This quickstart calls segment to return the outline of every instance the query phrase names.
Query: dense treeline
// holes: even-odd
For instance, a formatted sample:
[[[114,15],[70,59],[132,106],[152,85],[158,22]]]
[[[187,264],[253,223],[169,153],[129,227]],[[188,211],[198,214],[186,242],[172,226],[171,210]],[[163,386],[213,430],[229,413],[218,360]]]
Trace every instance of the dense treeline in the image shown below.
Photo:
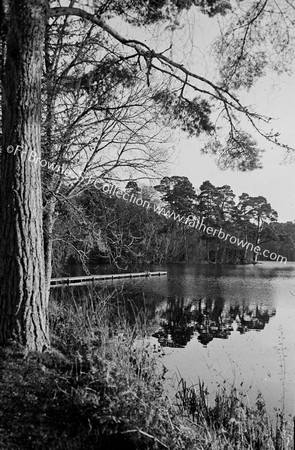
[[[289,260],[295,260],[295,223],[289,222],[283,224],[277,223],[277,214],[263,196],[252,197],[245,193],[237,198],[229,185],[216,187],[209,181],[203,182],[197,192],[187,177],[173,176],[163,178],[158,186],[152,187],[145,186],[139,187],[135,181],[129,181],[125,187],[127,201],[113,194],[109,195],[91,185],[87,187],[71,202],[63,203],[58,212],[55,229],[55,273],[59,272],[62,266],[71,261],[81,261],[86,271],[86,263],[111,264],[123,269],[133,266],[152,263],[157,264],[167,262],[191,262],[232,263],[236,264],[254,262],[256,257],[252,246],[234,245],[228,240],[220,239],[217,233],[213,236],[189,226],[192,220],[197,219],[208,226],[222,231],[243,241],[284,256]],[[134,202],[130,202],[130,198],[143,200],[145,206],[137,206]],[[257,259],[263,259],[262,255]]]
[[[288,221],[285,223],[272,223],[272,229],[274,233],[274,239],[267,243],[267,247],[270,251],[275,252],[278,254],[284,255],[290,262],[295,260],[295,221]],[[266,247],[265,245],[261,247]]]

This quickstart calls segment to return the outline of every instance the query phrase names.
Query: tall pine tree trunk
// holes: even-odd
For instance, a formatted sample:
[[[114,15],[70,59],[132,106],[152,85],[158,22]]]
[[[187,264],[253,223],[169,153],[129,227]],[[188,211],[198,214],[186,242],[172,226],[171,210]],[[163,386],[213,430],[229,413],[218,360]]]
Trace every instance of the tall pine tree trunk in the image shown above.
[[[44,34],[46,19],[46,0],[7,0],[6,23],[4,28],[6,35],[6,50],[3,83],[3,148],[1,157],[0,240],[0,343],[5,343],[11,338],[22,344],[28,349],[40,351],[49,345],[47,311],[47,306],[42,220],[42,200],[40,167],[33,155],[41,156],[41,84]],[[18,147],[18,151],[7,152]]]

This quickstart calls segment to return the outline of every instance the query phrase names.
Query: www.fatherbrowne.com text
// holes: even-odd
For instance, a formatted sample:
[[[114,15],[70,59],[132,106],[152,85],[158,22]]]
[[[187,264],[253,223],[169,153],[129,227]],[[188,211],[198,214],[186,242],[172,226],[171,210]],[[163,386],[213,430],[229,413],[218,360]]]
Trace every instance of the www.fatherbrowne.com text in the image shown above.
[[[165,217],[179,222],[190,228],[215,236],[221,240],[228,241],[232,244],[247,250],[253,251],[257,255],[262,255],[272,261],[276,261],[286,264],[287,258],[281,255],[279,255],[266,249],[263,251],[259,245],[254,246],[251,242],[246,241],[228,233],[221,228],[218,229],[208,226],[204,223],[204,216],[200,219],[194,215],[184,216],[178,214],[174,211],[170,211],[166,208],[156,204],[153,204],[153,211],[158,214]],[[131,195],[127,192],[120,189],[110,183],[105,182],[100,178],[96,178],[93,182],[92,176],[85,178],[81,175],[77,175],[76,179],[70,181],[73,183],[77,182],[84,183],[87,181],[88,186],[91,183],[96,188],[107,194],[115,196],[128,202],[147,209],[151,209],[150,201],[144,200],[133,193]],[[36,164],[38,163],[42,167],[47,167],[47,169],[54,171],[61,171],[61,166],[49,162],[38,157],[35,152],[31,151],[28,155],[29,162]],[[22,157],[28,154],[19,146],[14,147],[9,145],[7,148],[7,153],[15,153],[20,152]]]
[[[209,234],[207,235],[217,236],[220,240],[227,241],[243,249],[252,251],[258,255],[262,255],[268,259],[286,264],[287,258],[281,255],[279,255],[266,249],[263,251],[259,245],[254,246],[251,242],[246,241],[228,233],[221,228],[215,228],[208,226],[204,223],[204,217],[198,219],[195,215],[183,216],[173,211],[166,210],[166,208],[156,204],[152,204],[148,201],[136,196],[134,193],[130,194],[109,183],[104,182],[99,178],[94,181],[93,185],[98,189],[105,193],[122,199],[128,202],[148,209],[152,208],[154,212],[167,218],[168,219],[172,219],[181,223],[188,227]]]

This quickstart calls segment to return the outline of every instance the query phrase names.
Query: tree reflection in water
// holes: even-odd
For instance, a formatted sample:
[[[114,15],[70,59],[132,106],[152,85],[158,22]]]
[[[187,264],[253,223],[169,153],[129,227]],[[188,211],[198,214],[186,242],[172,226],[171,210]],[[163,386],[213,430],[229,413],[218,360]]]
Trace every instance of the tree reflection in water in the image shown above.
[[[235,329],[242,334],[252,330],[261,331],[269,321],[271,317],[276,314],[276,310],[268,311],[264,306],[254,305],[238,305],[226,307],[224,297],[218,296],[214,298],[201,298],[198,300],[185,301],[183,297],[169,297],[167,300],[167,307],[161,311],[160,320],[160,328],[152,335],[158,338],[159,342],[162,346],[177,347],[184,347],[195,334],[198,340],[203,346],[207,346],[213,339],[227,339]]]

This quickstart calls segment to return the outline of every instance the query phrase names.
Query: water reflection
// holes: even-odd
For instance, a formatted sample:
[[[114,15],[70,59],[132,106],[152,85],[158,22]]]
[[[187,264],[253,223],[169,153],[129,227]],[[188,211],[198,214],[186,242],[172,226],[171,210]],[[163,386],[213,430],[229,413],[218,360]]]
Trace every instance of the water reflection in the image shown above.
[[[164,305],[161,305],[160,318],[160,325],[153,336],[158,338],[159,343],[163,346],[172,347],[185,347],[192,337],[196,335],[198,340],[203,346],[207,346],[213,339],[227,339],[233,331],[238,331],[241,335],[251,330],[261,331],[269,321],[276,313],[275,309],[269,310],[264,306],[258,304],[254,305],[241,304],[228,305],[222,296],[217,296],[213,298],[205,297],[195,300],[185,301],[185,297],[168,297]]]
[[[254,402],[258,391],[262,392],[270,411],[275,408],[294,415],[294,380],[295,364],[294,353],[295,347],[294,334],[295,312],[295,263],[282,264],[269,262],[252,266],[178,265],[157,266],[148,270],[168,270],[168,277],[146,277],[142,279],[112,281],[101,284],[111,292],[115,289],[125,314],[131,318],[140,312],[146,323],[165,349],[163,363],[171,375],[178,374],[190,383],[197,383],[200,378],[212,391],[225,382],[229,385],[242,385],[246,391],[250,402]]]

